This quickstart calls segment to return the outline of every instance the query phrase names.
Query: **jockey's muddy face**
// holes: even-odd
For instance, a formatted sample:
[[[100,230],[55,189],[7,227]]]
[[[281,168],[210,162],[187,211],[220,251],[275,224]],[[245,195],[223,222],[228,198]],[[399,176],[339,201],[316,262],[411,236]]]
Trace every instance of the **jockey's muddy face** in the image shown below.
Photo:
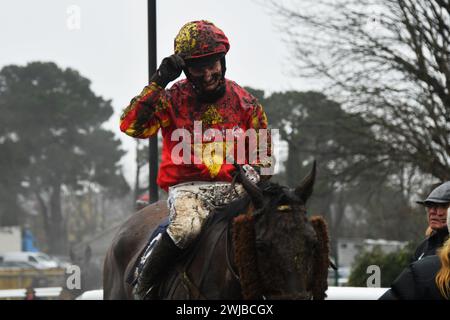
[[[187,69],[190,75],[190,79],[198,89],[202,92],[207,93],[211,93],[217,90],[222,80],[222,68],[220,60],[215,61],[210,63],[202,66],[189,66]]]
[[[426,205],[426,210],[428,215],[428,219],[429,225],[431,229],[435,230],[443,228],[447,226],[447,211],[449,208],[450,203],[444,204],[431,203]]]

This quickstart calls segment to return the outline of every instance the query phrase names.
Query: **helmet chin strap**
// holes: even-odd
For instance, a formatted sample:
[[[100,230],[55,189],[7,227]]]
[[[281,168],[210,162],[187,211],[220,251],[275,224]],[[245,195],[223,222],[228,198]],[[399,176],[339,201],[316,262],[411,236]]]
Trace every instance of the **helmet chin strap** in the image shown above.
[[[202,102],[213,102],[220,98],[224,95],[226,90],[225,79],[226,66],[225,55],[220,60],[221,64],[222,74],[220,81],[216,89],[211,92],[207,92],[203,90],[198,86],[197,86],[195,78],[190,74],[186,67],[183,70],[188,80],[192,85],[197,95],[198,100]]]

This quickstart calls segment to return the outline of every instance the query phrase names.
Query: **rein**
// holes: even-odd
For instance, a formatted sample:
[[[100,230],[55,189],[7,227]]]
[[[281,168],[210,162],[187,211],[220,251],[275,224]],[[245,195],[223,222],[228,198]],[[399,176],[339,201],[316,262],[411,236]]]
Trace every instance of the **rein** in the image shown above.
[[[230,235],[231,227],[230,223],[228,223],[226,236],[225,245],[225,253],[228,270],[231,272],[235,280],[237,280],[240,284],[240,278],[237,272],[234,268],[231,262],[230,255],[230,248],[233,248],[233,244],[231,242],[230,244],[231,240]]]

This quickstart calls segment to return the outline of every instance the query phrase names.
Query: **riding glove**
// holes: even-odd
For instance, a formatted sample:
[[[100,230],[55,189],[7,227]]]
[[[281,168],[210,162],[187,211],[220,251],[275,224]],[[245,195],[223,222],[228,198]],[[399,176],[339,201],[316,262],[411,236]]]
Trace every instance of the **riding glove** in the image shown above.
[[[150,81],[155,82],[162,87],[166,87],[168,83],[178,78],[182,71],[185,66],[184,60],[179,56],[175,54],[170,56],[163,59],[158,69],[152,77]]]

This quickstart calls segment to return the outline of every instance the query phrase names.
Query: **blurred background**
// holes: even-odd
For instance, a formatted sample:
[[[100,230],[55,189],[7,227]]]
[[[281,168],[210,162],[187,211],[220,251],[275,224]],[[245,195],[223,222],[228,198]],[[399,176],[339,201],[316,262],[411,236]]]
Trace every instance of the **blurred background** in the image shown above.
[[[318,174],[313,196],[308,207],[309,215],[323,215],[328,223],[331,240],[332,257],[339,270],[330,274],[330,285],[366,286],[366,265],[375,264],[382,268],[382,286],[387,286],[407,264],[417,243],[426,236],[427,223],[425,211],[414,202],[424,198],[436,183],[450,179],[450,21],[448,1],[367,0],[311,1],[242,1],[170,0],[157,2],[157,64],[173,52],[173,38],[187,21],[205,19],[215,23],[229,38],[231,45],[227,58],[227,77],[245,87],[260,100],[266,111],[271,128],[280,129],[279,170],[272,180],[295,188],[316,158],[318,165]],[[0,3],[0,290],[55,287],[55,297],[65,290],[68,298],[76,294],[67,288],[67,266],[76,265],[81,268],[81,287],[75,292],[102,288],[101,270],[105,252],[120,224],[138,209],[148,204],[148,142],[136,140],[119,132],[120,113],[148,82],[147,1],[63,0],[57,2],[48,0],[34,1],[18,0]],[[165,192],[159,191],[160,199],[165,199]]]

